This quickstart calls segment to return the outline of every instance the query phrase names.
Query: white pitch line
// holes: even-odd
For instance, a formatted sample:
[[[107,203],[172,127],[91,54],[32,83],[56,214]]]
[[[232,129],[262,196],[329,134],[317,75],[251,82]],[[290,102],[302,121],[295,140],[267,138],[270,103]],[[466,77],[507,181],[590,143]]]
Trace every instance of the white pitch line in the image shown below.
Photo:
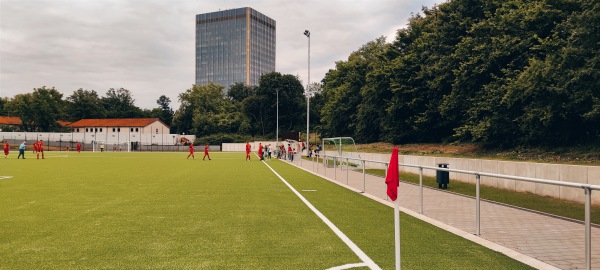
[[[324,215],[317,209],[305,198],[292,186],[280,175],[271,167],[265,162],[263,162],[275,175],[297,195],[324,223],[329,226],[332,231],[362,260],[365,266],[369,267],[370,269],[381,270],[381,268],[369,257],[338,228]]]
[[[14,177],[12,176],[0,176],[0,180],[4,179],[8,179]]]
[[[333,267],[326,270],[343,270],[348,269],[361,267],[368,266],[367,264],[363,263],[356,263],[352,264],[348,264],[340,266]]]

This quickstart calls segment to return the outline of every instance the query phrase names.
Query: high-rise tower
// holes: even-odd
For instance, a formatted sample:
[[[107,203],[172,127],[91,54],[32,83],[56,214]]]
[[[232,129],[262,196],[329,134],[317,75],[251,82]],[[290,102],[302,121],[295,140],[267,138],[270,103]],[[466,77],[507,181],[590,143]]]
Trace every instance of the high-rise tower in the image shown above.
[[[272,19],[251,8],[247,7],[196,15],[196,75],[195,84],[204,85],[213,82],[228,87],[237,82],[244,83],[248,85],[257,85],[262,74],[275,71],[276,39],[276,22]]]

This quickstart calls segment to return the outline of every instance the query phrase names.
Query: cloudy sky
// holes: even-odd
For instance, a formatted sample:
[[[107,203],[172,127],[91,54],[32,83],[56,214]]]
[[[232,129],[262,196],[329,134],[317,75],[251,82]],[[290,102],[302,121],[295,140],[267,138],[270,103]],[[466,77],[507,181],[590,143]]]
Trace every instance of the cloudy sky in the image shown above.
[[[178,108],[178,94],[190,88],[194,82],[195,56],[195,14],[242,7],[251,7],[275,20],[277,24],[277,50],[276,71],[286,74],[298,75],[302,82],[306,83],[308,73],[307,68],[308,40],[303,34],[304,30],[311,31],[311,82],[320,81],[328,70],[334,67],[336,61],[346,60],[350,53],[380,36],[386,36],[390,42],[395,36],[396,30],[404,27],[412,13],[419,13],[422,6],[432,7],[441,0],[315,0],[293,1],[259,0],[251,1],[223,0],[217,1],[193,0],[0,0],[0,97],[11,97],[20,93],[28,93],[41,86],[54,87],[67,97],[80,88],[97,91],[103,97],[110,88],[125,88],[131,91],[138,107],[145,108],[157,108],[156,101],[163,94],[172,99],[172,107]]]

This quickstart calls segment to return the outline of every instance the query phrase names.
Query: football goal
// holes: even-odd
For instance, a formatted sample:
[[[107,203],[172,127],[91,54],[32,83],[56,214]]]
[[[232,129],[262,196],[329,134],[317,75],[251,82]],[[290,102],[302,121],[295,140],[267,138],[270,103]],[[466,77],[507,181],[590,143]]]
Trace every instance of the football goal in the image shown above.
[[[112,152],[130,152],[131,150],[131,145],[129,141],[121,141],[117,142],[105,141],[94,141],[92,145],[92,148],[93,152],[105,152],[103,151]]]
[[[349,158],[360,159],[360,155],[357,150],[355,142],[352,137],[335,137],[331,138],[326,138],[322,139],[322,150],[330,155],[334,155],[343,158],[341,159]],[[351,163],[354,161],[350,160],[347,162]]]

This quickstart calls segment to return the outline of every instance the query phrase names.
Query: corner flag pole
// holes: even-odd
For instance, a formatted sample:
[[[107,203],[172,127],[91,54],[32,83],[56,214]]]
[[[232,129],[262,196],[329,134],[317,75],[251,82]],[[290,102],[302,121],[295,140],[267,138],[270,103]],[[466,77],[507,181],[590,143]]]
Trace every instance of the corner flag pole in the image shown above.
[[[396,269],[399,270],[401,269],[401,265],[400,246],[400,213],[399,206],[399,202],[398,198],[395,202],[395,212],[394,216],[395,230],[395,253]]]
[[[390,199],[394,202],[394,212],[395,234],[395,252],[396,270],[401,270],[400,243],[400,216],[398,195],[399,193],[399,175],[398,148],[396,147],[392,150],[392,154],[388,166],[385,182],[387,185],[387,194]]]

